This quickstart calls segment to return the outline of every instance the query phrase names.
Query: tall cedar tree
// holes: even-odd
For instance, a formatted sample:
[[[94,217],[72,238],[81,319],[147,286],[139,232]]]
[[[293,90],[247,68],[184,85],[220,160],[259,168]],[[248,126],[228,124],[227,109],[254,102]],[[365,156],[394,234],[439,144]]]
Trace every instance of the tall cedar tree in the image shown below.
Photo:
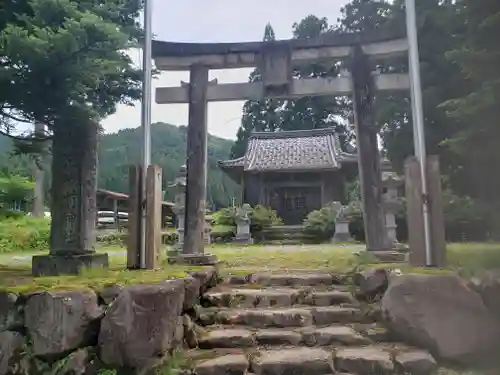
[[[459,66],[467,80],[466,91],[461,90],[456,93],[455,98],[445,103],[444,107],[449,110],[450,117],[457,123],[457,131],[448,143],[462,158],[464,162],[464,170],[468,172],[463,177],[463,183],[468,191],[472,192],[474,198],[478,199],[482,202],[491,222],[495,223],[495,228],[500,228],[500,199],[498,195],[500,188],[500,176],[492,171],[490,166],[493,161],[500,159],[500,129],[499,125],[500,111],[500,45],[497,40],[500,33],[500,2],[493,0],[459,0],[456,5],[459,11],[458,19],[465,29],[465,40],[448,53],[449,60]]]
[[[40,122],[46,124],[51,132],[55,123],[65,123],[69,127],[76,121],[98,121],[116,110],[116,103],[130,103],[140,97],[141,72],[133,67],[131,59],[124,51],[128,48],[137,45],[141,32],[138,22],[141,2],[134,0],[108,0],[104,1],[82,0],[21,0],[6,2],[0,7],[0,47],[3,57],[0,61],[0,131],[13,137],[14,129],[18,124]]]
[[[93,226],[95,222],[95,198],[97,166],[97,139],[100,120],[115,111],[117,103],[130,103],[140,97],[141,72],[134,68],[131,59],[125,52],[130,47],[137,46],[141,33],[138,20],[142,2],[134,0],[20,0],[13,2],[3,2],[0,11],[0,48],[2,55],[0,62],[0,132],[13,138],[12,131],[19,123],[44,123],[52,134],[51,215],[51,249],[57,251],[71,247],[72,251],[85,252],[93,248]],[[35,134],[17,138],[32,141],[36,144],[45,139],[45,135]]]

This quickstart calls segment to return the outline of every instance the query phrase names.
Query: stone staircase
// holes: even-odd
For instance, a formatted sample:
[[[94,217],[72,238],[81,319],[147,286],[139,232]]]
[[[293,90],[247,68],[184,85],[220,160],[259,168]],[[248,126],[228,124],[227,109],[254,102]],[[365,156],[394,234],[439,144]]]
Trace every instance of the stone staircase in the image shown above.
[[[399,343],[391,342],[390,336],[381,323],[381,314],[375,306],[360,302],[353,297],[352,287],[340,277],[325,273],[271,273],[230,277],[223,283],[206,293],[202,302],[203,307],[197,313],[196,323],[204,327],[198,338],[198,348],[187,353],[187,361],[190,365],[191,371],[198,375],[321,375],[347,373],[360,375],[429,374],[436,369],[436,362],[428,352]]]

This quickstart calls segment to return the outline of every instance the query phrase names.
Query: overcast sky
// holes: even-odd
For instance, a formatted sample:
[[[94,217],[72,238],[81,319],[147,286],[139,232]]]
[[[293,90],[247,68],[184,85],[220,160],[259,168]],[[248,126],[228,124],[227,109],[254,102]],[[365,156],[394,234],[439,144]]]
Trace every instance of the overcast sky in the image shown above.
[[[157,40],[193,42],[224,42],[257,41],[262,39],[265,26],[270,21],[275,31],[277,39],[285,39],[290,37],[293,23],[298,22],[310,13],[320,17],[327,17],[330,23],[335,23],[340,13],[340,9],[348,0],[178,0],[153,0],[153,32]],[[208,128],[210,133],[223,138],[234,139],[241,120],[242,102],[209,103],[208,118]],[[137,127],[140,123],[140,107],[139,103],[134,107],[119,106],[117,113],[102,121],[106,132],[115,132],[124,128]],[[177,125],[188,123],[187,105],[152,105],[152,121],[169,123]],[[211,71],[211,78],[217,78],[220,83],[239,82],[247,81],[250,70],[245,69]],[[161,86],[178,86],[181,80],[188,81],[188,72],[166,72],[153,82],[153,88]],[[135,60],[140,61],[140,54],[138,50],[132,54]]]

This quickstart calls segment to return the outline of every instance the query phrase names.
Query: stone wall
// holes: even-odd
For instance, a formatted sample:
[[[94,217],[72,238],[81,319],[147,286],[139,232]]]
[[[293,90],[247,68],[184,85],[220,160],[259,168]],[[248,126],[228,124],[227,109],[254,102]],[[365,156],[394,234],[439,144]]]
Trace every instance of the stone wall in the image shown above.
[[[213,267],[192,273],[186,279],[175,279],[153,284],[134,285],[123,287],[109,286],[98,292],[91,290],[41,292],[23,295],[0,291],[0,375],[33,375],[44,374],[67,375],[83,375],[98,374],[101,369],[117,369],[119,374],[147,374],[150,370],[167,361],[175,350],[185,344],[190,347],[196,346],[195,326],[190,318],[201,294],[217,284],[219,276]]]

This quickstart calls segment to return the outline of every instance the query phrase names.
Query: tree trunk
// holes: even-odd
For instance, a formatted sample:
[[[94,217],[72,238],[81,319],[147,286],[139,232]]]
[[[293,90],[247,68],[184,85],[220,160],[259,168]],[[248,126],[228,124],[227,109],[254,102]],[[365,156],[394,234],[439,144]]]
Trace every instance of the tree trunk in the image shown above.
[[[58,124],[54,127],[54,133],[52,149],[52,183],[51,196],[52,200],[51,211],[52,218],[51,233],[51,255],[81,255],[94,253],[96,213],[98,128],[96,123],[92,122],[86,125]]]

